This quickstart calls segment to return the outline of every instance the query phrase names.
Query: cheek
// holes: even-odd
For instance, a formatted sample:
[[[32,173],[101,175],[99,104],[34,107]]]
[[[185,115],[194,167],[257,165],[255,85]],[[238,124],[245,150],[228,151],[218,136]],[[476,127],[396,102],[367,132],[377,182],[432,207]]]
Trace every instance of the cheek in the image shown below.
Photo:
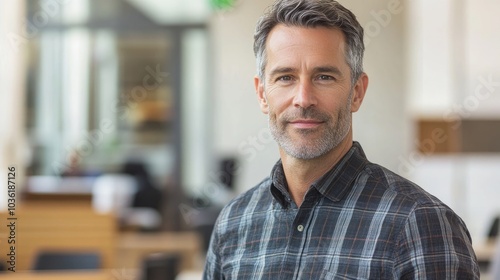
[[[286,112],[288,108],[287,106],[283,106],[279,104],[271,102],[268,107],[268,114],[270,119],[273,120],[279,120],[282,115]]]
[[[266,101],[268,113],[270,115],[279,115],[280,113],[281,112],[286,109],[286,104],[285,106],[283,100],[279,99],[280,98],[275,98],[275,96],[268,96]]]
[[[281,112],[285,110],[290,107],[293,107],[293,94],[290,93],[290,91],[270,87],[270,88],[267,92],[266,96],[267,104],[269,108],[269,110],[279,114],[279,112]]]
[[[351,105],[350,101],[349,96],[340,95],[332,94],[328,94],[330,95],[326,95],[323,99],[318,102],[323,109],[323,110],[327,110],[330,112],[336,112],[346,109],[344,108],[349,108],[350,110]]]

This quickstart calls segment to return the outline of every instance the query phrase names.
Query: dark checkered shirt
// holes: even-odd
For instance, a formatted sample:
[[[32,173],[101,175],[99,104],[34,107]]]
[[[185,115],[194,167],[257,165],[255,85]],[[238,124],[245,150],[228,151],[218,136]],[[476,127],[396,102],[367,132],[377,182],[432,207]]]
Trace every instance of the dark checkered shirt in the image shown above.
[[[204,279],[315,279],[479,279],[479,269],[471,244],[471,238],[463,221],[446,205],[416,185],[380,166],[369,162],[366,158],[360,145],[355,142],[352,148],[336,166],[311,186],[300,208],[291,200],[281,162],[276,164],[269,178],[235,199],[223,209],[216,223],[206,261]]]

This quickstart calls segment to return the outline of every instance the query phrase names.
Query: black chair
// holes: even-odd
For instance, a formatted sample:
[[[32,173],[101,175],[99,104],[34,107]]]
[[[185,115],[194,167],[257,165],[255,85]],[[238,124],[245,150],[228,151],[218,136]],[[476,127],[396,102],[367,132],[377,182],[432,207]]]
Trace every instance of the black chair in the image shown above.
[[[142,276],[142,280],[175,280],[178,273],[180,261],[180,256],[173,254],[164,254],[160,253],[150,255],[144,258],[142,268],[143,275]]]
[[[101,259],[99,254],[95,253],[73,252],[42,252],[37,255],[33,269],[36,270],[94,270],[101,268]]]
[[[500,225],[500,217],[495,217],[490,226],[490,228],[488,232],[488,238],[497,238],[499,233]]]

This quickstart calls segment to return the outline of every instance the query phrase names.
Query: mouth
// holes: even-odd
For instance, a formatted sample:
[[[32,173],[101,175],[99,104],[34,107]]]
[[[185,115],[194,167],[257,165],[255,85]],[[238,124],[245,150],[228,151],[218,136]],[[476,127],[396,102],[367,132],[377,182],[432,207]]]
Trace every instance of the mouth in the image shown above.
[[[316,128],[325,122],[323,121],[311,119],[296,119],[298,120],[289,121],[289,124],[293,127],[299,129],[309,129]]]

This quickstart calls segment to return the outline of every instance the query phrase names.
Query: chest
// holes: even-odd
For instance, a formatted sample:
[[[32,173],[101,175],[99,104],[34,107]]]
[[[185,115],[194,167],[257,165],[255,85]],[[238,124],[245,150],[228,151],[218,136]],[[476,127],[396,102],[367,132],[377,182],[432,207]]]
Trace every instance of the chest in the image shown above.
[[[222,251],[222,267],[227,279],[378,279],[389,278],[392,272],[394,247],[400,222],[398,216],[386,212],[369,209],[322,204],[298,209],[271,208],[258,210],[246,215],[239,217],[239,223],[229,226],[223,237],[225,241]]]

